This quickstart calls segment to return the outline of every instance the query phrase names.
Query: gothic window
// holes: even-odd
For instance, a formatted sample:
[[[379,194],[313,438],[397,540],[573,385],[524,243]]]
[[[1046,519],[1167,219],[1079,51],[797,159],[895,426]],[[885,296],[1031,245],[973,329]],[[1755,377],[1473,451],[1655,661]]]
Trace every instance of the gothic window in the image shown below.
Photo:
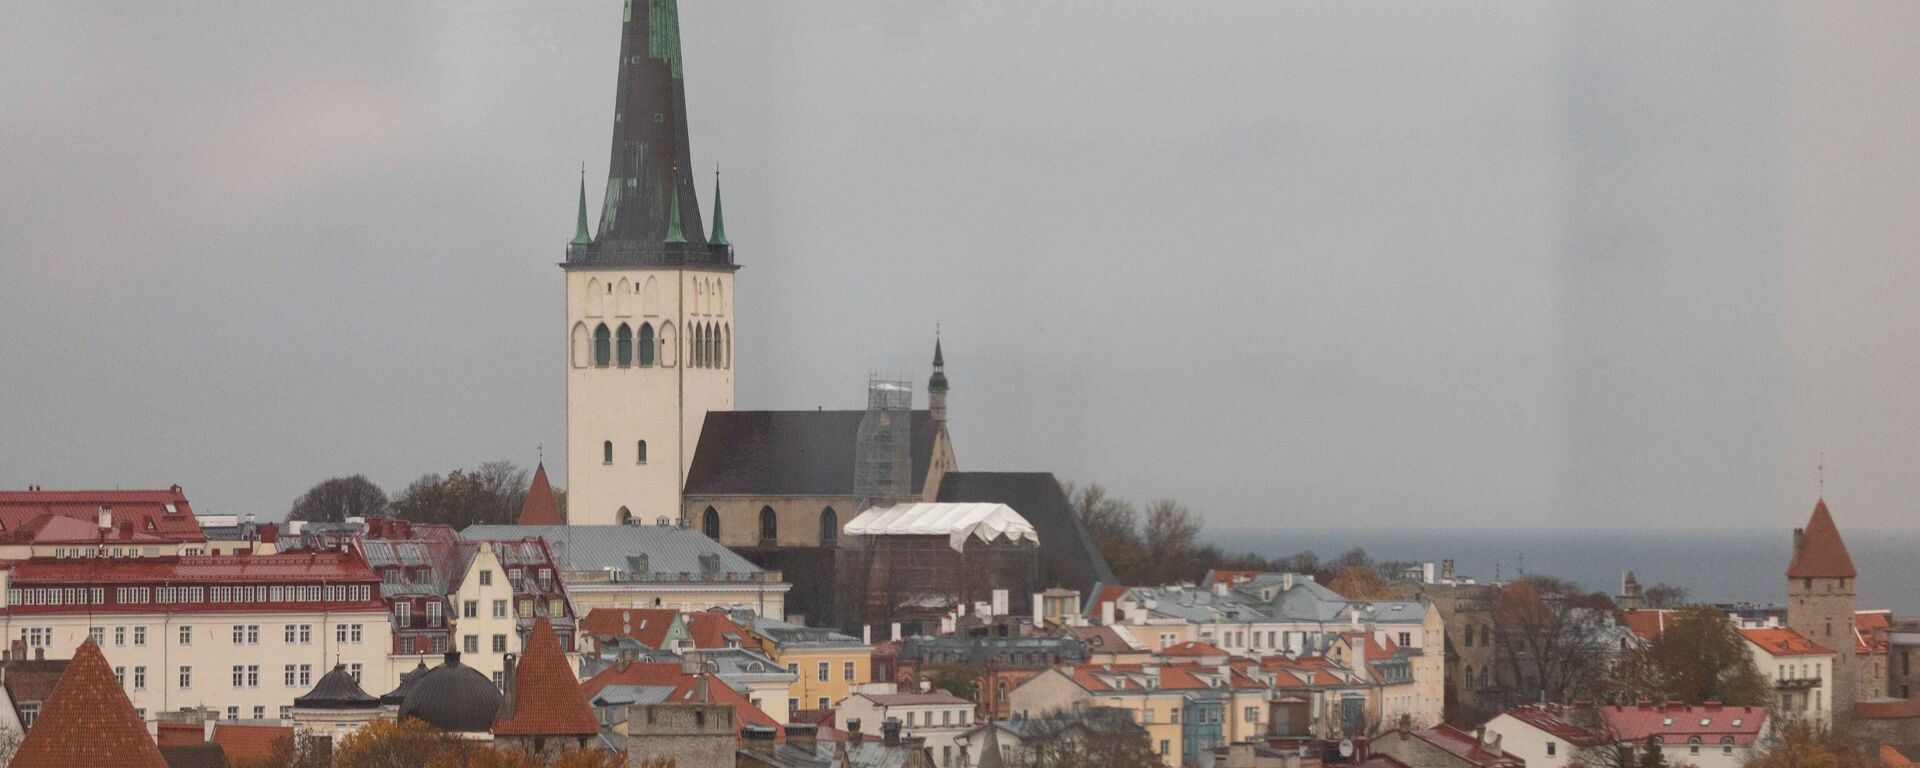
[[[637,462],[644,464],[647,460],[647,448],[646,441],[642,440],[637,442]]]
[[[1464,669],[1464,688],[1469,691],[1474,690],[1474,669],[1471,665],[1467,665]]]
[[[619,280],[614,295],[614,315],[621,317],[628,317],[631,313],[632,290],[630,282],[624,277]]]
[[[702,521],[702,530],[706,536],[716,541],[720,540],[721,528],[719,515],[713,507],[709,506],[704,510]]]
[[[826,507],[820,515],[819,530],[819,539],[822,546],[831,546],[836,542],[839,531],[837,520],[837,514],[832,507]]]
[[[724,282],[717,282],[715,286],[716,296],[716,314],[722,315],[726,315],[725,293]]]
[[[657,340],[651,323],[643,323],[640,327],[637,346],[638,358],[638,366],[643,367],[653,367],[655,360]]]
[[[774,510],[769,506],[763,506],[760,512],[759,519],[760,536],[763,546],[775,543],[778,537],[778,521]]]
[[[709,323],[707,331],[707,340],[708,356],[711,367],[718,368],[722,367],[720,360],[719,325]]]
[[[628,507],[622,506],[617,513],[617,522],[621,525],[628,525],[632,524],[632,515]]]
[[[657,279],[649,275],[642,290],[642,305],[641,310],[643,314],[650,316],[661,314],[659,303],[659,292]]]
[[[704,326],[697,324],[692,327],[690,334],[690,359],[693,367],[705,367],[704,350]]]
[[[583,310],[586,317],[598,317],[602,315],[604,291],[599,281],[595,278],[588,281],[583,298]]]
[[[584,368],[590,366],[590,335],[584,323],[576,323],[571,334],[571,355],[572,365],[577,368]]]
[[[625,368],[630,367],[632,363],[632,333],[630,327],[623,322],[618,329],[616,337],[616,358],[618,367]]]
[[[723,367],[731,369],[731,352],[732,354],[731,340],[730,323],[723,328],[723,344],[722,353]]]
[[[596,327],[594,334],[594,367],[604,368],[609,366],[611,355],[611,331],[604,323]]]
[[[703,281],[695,280],[695,286],[696,290],[693,302],[693,314],[698,315],[703,311],[704,285]]]
[[[610,440],[603,442],[603,463],[612,464],[613,452],[613,445]]]
[[[678,348],[676,344],[676,338],[675,329],[671,322],[661,324],[660,330],[660,366],[671,367],[678,363]]]

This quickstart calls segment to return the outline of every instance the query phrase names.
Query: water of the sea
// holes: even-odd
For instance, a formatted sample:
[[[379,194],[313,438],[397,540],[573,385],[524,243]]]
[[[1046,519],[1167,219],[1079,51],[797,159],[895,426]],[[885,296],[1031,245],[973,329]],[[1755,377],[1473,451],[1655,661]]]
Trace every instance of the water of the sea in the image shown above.
[[[1785,576],[1791,546],[1790,531],[1656,530],[1309,529],[1263,530],[1209,529],[1202,536],[1228,551],[1251,551],[1270,557],[1308,550],[1327,560],[1358,546],[1376,560],[1411,561],[1455,560],[1457,575],[1484,580],[1512,577],[1521,570],[1569,579],[1610,595],[1618,593],[1623,572],[1632,569],[1643,586],[1662,582],[1688,588],[1690,601],[1785,605]],[[1890,608],[1899,616],[1920,617],[1920,531],[1855,529],[1842,532],[1858,572],[1859,609]]]

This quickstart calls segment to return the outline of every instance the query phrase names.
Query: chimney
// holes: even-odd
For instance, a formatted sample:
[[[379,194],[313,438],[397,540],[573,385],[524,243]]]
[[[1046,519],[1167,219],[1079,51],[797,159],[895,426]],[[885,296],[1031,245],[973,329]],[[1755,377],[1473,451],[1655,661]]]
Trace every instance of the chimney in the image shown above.
[[[1453,559],[1443,559],[1441,567],[1441,581],[1449,583],[1453,582],[1455,577],[1455,565]]]
[[[861,729],[862,722],[860,718],[851,718],[846,721],[846,730],[848,735],[847,742],[854,745],[860,745],[863,741],[863,735]]]
[[[872,646],[871,634],[872,636],[872,627],[868,624],[862,624],[862,645]]]
[[[900,746],[901,722],[898,718],[888,717],[882,722],[882,744],[887,747],[896,747]]]
[[[1045,621],[1044,610],[1044,598],[1042,593],[1033,593],[1031,607],[1032,619],[1032,625],[1037,628],[1043,626]]]
[[[1228,592],[1228,583],[1224,580],[1218,580],[1212,586],[1213,592],[1218,596],[1225,596]]]
[[[1286,572],[1282,574],[1281,583],[1281,587],[1283,591],[1291,590],[1295,582],[1295,575],[1291,572]]]
[[[98,509],[98,527],[104,531],[109,531],[113,528],[112,517],[112,507],[109,505],[100,505]],[[1798,531],[1796,531],[1796,538],[1798,535]]]
[[[1101,623],[1109,627],[1115,623],[1115,605],[1113,601],[1105,601],[1100,604]]]
[[[259,541],[264,544],[277,544],[278,524],[266,524],[259,527]]]
[[[506,653],[503,660],[503,684],[502,701],[500,706],[499,719],[504,720],[511,720],[514,716],[516,705],[516,671],[517,655],[513,653]]]
[[[758,725],[748,725],[741,728],[741,740],[747,750],[764,755],[772,755],[775,751],[777,730],[773,727]]]
[[[901,622],[892,622],[890,626],[890,640],[895,641],[899,641],[901,638]]]
[[[1501,734],[1497,733],[1485,733],[1482,743],[1483,749],[1488,752],[1497,757],[1505,755],[1501,745],[1502,739]]]
[[[790,723],[785,726],[787,738],[786,743],[791,747],[800,751],[804,754],[810,756],[815,754],[817,746],[817,726],[812,724]]]

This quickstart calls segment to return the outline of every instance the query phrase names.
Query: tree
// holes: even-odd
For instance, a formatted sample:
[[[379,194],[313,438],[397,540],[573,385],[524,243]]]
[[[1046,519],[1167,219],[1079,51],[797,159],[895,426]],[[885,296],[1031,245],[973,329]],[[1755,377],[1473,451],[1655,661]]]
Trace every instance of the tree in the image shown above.
[[[487,462],[474,470],[456,469],[447,475],[429,474],[416,479],[391,502],[395,516],[412,522],[447,524],[459,529],[476,524],[513,524],[527,493],[529,472],[508,461]]]
[[[1028,721],[1026,734],[1022,736],[1020,754],[1012,764],[1025,768],[1160,768],[1164,763],[1153,749],[1146,732],[1123,715],[1096,708],[1084,714],[1053,713],[1042,715]]]
[[[1665,698],[1696,704],[1709,700],[1719,701],[1729,706],[1772,706],[1771,686],[1753,662],[1745,641],[1725,612],[1711,606],[1693,605],[1677,609],[1665,631],[1654,641],[1649,654],[1655,673],[1665,688]]]
[[[1149,505],[1146,517],[1144,535],[1148,566],[1147,573],[1153,583],[1164,583],[1183,580],[1198,580],[1207,565],[1194,561],[1195,544],[1203,523],[1187,508],[1173,499],[1163,498],[1154,501]],[[1202,572],[1194,572],[1197,566]]]
[[[1643,601],[1647,608],[1656,609],[1670,609],[1675,608],[1685,603],[1688,595],[1688,589],[1663,583],[1658,583],[1644,590]]]
[[[1637,763],[1637,768],[1668,768],[1660,743],[1652,736],[1648,736],[1646,740]]]
[[[626,753],[609,751],[568,748],[551,764],[550,768],[626,768],[627,763]]]
[[[925,677],[935,689],[945,690],[954,695],[978,703],[981,674],[971,666],[958,662],[948,662],[933,666],[927,672]]]
[[[1075,514],[1119,580],[1125,583],[1137,583],[1148,562],[1143,542],[1137,530],[1137,512],[1131,503],[1110,496],[1099,483],[1091,483],[1082,488],[1069,483],[1064,489],[1069,496]]]
[[[1329,589],[1351,600],[1377,600],[1394,599],[1394,594],[1389,583],[1370,567],[1363,565],[1349,565],[1342,569],[1340,573],[1327,585]]]
[[[1820,728],[1808,722],[1795,720],[1786,723],[1777,730],[1776,735],[1745,763],[1746,768],[1868,768],[1875,763],[1847,734]]]
[[[363,475],[330,478],[315,485],[294,501],[287,517],[288,521],[342,522],[349,517],[371,518],[386,516],[389,512],[389,499],[382,490]]]
[[[1596,600],[1568,581],[1532,574],[1500,588],[1494,598],[1495,656],[1507,675],[1505,683],[1514,701],[1567,701],[1574,692],[1587,690],[1605,671],[1610,649],[1605,645],[1602,632],[1609,614],[1597,608]]]
[[[374,720],[340,741],[334,749],[333,764],[336,768],[421,768],[444,752],[458,747],[459,738],[412,718],[399,723],[387,720]]]

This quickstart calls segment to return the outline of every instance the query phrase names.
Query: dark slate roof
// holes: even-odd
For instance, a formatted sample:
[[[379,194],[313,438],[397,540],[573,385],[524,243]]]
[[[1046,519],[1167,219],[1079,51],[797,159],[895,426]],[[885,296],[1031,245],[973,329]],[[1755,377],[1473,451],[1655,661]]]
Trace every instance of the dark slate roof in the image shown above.
[[[1077,518],[1063,488],[1050,472],[950,472],[941,477],[938,501],[964,503],[999,503],[1008,505],[1032,524],[1039,536],[1043,584],[1047,586],[1065,586],[1087,594],[1099,583],[1114,583],[1116,579],[1092,538]]]
[[[439,729],[452,732],[479,733],[489,732],[496,718],[502,698],[500,690],[481,672],[460,664],[458,652],[448,652],[442,665],[434,668],[420,678],[402,702],[397,713],[400,721],[413,717]]]
[[[824,495],[852,495],[854,491],[856,441],[865,410],[808,411],[712,411],[707,414],[685,486],[685,494]],[[914,410],[910,426],[911,434],[912,490],[917,493],[923,487],[932,456],[936,428],[927,410]]]
[[[294,706],[301,708],[335,709],[378,708],[382,700],[365,692],[358,682],[343,664],[336,663],[335,667],[318,681],[314,688],[304,695],[294,699]]]
[[[395,689],[381,696],[379,700],[384,705],[398,706],[403,702],[407,695],[430,670],[422,661],[418,662],[415,668],[402,674],[399,683]]]
[[[222,746],[215,743],[203,743],[179,745],[163,745],[158,748],[168,768],[227,768],[230,764]]]

